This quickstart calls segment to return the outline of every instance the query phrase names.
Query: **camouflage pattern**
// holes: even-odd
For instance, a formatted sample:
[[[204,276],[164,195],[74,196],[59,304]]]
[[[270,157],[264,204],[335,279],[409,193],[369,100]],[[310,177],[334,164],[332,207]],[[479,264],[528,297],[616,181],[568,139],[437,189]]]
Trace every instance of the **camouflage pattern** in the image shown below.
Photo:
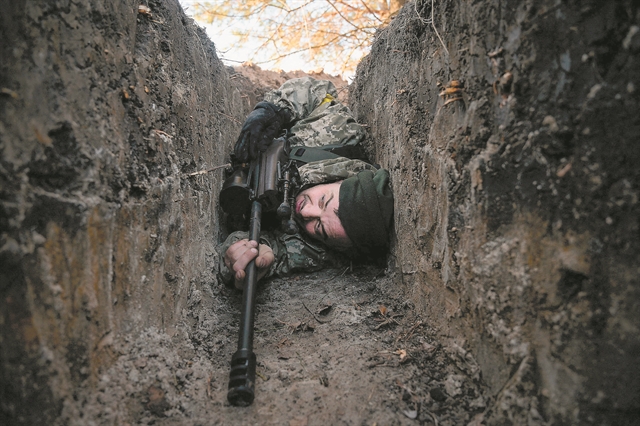
[[[325,267],[336,267],[342,264],[338,257],[321,244],[306,238],[299,234],[289,235],[278,230],[274,231],[261,233],[260,244],[267,244],[273,251],[275,260],[264,277],[279,276],[287,276],[297,272],[311,272],[319,270]],[[222,280],[227,283],[233,282],[233,272],[226,267],[223,257],[229,247],[238,241],[249,237],[248,232],[236,231],[230,235],[218,249],[220,254],[218,270]]]
[[[335,86],[330,81],[316,80],[309,77],[288,80],[279,89],[269,92],[265,95],[264,100],[289,109],[292,112],[294,121],[298,121],[311,115],[316,108],[320,106],[329,94],[332,98],[337,98],[337,92]]]
[[[298,168],[303,187],[324,183],[328,183],[349,178],[364,170],[375,170],[375,167],[361,160],[340,157],[332,159],[310,162]]]
[[[315,80],[308,77],[286,81],[281,88],[266,95],[264,99],[292,111],[296,121],[291,130],[290,137],[292,145],[314,147],[338,144],[358,144],[365,136],[364,128],[355,122],[348,108],[333,100],[338,95],[332,82]],[[309,272],[319,270],[325,267],[339,267],[344,261],[346,255],[329,250],[326,246],[300,234],[290,235],[277,230],[261,233],[261,243],[270,246],[274,253],[275,261],[265,276],[285,276],[298,272]],[[365,169],[374,169],[374,167],[362,161],[341,157],[325,160],[311,162],[299,168],[303,188],[313,185],[332,182],[348,178]],[[229,284],[233,281],[233,274],[224,263],[224,254],[231,245],[242,239],[248,238],[248,233],[239,231],[231,234],[218,249],[219,257],[219,272],[222,279]]]
[[[316,147],[335,144],[350,145],[356,145],[364,139],[366,129],[355,121],[349,108],[336,101],[337,91],[333,83],[305,77],[287,81],[277,90],[265,94],[265,100],[286,108],[292,112],[295,123],[290,130],[289,139],[291,146],[299,146]]]

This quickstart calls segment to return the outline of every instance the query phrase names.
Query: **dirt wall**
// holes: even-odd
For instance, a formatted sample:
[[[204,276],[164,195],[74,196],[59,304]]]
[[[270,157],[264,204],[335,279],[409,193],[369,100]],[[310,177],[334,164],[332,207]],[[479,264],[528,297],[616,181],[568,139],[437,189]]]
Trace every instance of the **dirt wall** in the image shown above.
[[[447,1],[409,3],[387,29],[378,33],[371,54],[360,63],[349,97],[358,120],[368,124],[373,139],[369,150],[381,165],[391,170],[396,200],[396,240],[392,262],[398,273],[397,281],[452,347],[461,348],[472,366],[477,366],[493,400],[482,417],[489,424],[635,424],[640,408],[639,330],[640,272],[638,177],[640,122],[638,112],[640,77],[640,11],[634,2]]]
[[[388,29],[378,33],[372,52],[361,64],[349,95],[353,110],[370,131],[369,150],[374,160],[391,170],[396,198],[396,234],[390,264],[384,283],[334,274],[328,277],[349,291],[341,299],[349,313],[364,303],[373,319],[390,297],[376,290],[394,276],[394,311],[406,311],[407,324],[391,315],[384,330],[371,319],[355,332],[336,322],[333,335],[320,326],[317,339],[336,347],[334,355],[322,355],[332,382],[311,380],[304,365],[317,357],[317,346],[286,330],[309,310],[287,304],[290,287],[306,293],[297,276],[260,293],[269,315],[260,327],[274,329],[272,351],[260,368],[281,380],[262,384],[269,407],[254,406],[244,419],[250,423],[268,409],[274,423],[289,422],[300,386],[322,386],[324,400],[342,391],[354,422],[364,414],[357,402],[366,400],[368,417],[406,425],[414,421],[481,424],[634,424],[639,413],[639,310],[638,104],[640,36],[638,8],[633,2],[583,3],[448,0],[407,4]],[[222,164],[249,109],[265,90],[251,76],[222,66],[204,32],[185,17],[176,0],[137,2],[61,0],[2,3],[0,36],[0,422],[4,424],[189,424],[236,421],[239,410],[223,405],[229,356],[235,337],[239,296],[215,281],[213,268],[218,237],[217,200],[221,172],[195,173]],[[369,358],[396,356],[402,336],[417,339],[400,369],[377,372],[378,387],[359,386],[376,371],[361,365]],[[313,392],[303,392],[310,424],[324,424],[344,411],[308,414],[321,409]],[[284,334],[302,355],[296,368],[278,354]],[[344,369],[354,372],[358,386],[344,387]],[[339,353],[343,349],[363,358],[349,365]],[[389,347],[380,352],[377,338]]]
[[[149,13],[139,13],[137,1],[110,1],[63,0],[3,2],[0,32],[0,149],[2,153],[0,164],[0,364],[0,424],[51,424],[83,383],[97,385],[98,375],[119,356],[112,348],[115,336],[135,336],[143,329],[154,328],[170,335],[177,324],[184,319],[189,288],[211,285],[213,248],[217,241],[217,195],[221,172],[189,176],[220,164],[236,136],[249,104],[229,82],[227,71],[216,56],[213,43],[183,12],[177,1],[148,1]]]

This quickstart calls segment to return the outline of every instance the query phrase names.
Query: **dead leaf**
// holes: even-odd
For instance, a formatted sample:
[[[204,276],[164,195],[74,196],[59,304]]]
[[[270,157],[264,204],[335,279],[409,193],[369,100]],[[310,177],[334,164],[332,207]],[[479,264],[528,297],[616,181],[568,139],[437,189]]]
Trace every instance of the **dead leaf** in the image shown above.
[[[52,140],[47,134],[43,134],[37,126],[33,125],[33,130],[35,134],[37,140],[42,144],[46,146],[51,146],[53,142]]]
[[[501,46],[493,51],[488,53],[489,58],[494,58],[502,54],[504,50]]]
[[[97,351],[99,351],[105,348],[105,347],[113,345],[114,340],[113,335],[111,332],[109,332],[103,336],[96,346]]]
[[[385,316],[387,314],[388,310],[384,305],[380,305],[379,308],[379,312],[380,310],[381,315]]]
[[[290,346],[292,343],[289,339],[285,337],[279,342],[277,346],[281,347],[284,346]]]
[[[332,304],[330,303],[327,304],[318,310],[316,312],[317,315],[325,316],[330,312],[332,308]]]
[[[453,95],[459,95],[464,89],[464,82],[463,82],[459,80],[453,80],[452,79],[446,87],[446,88],[439,93],[439,96],[443,97],[447,97]]]
[[[385,320],[379,324],[373,329],[378,330],[384,326],[388,325],[393,324],[393,322],[388,320]]]
[[[508,71],[506,71],[499,80],[498,84],[499,90],[503,97],[507,97],[507,95],[511,93],[512,86],[513,80],[513,74]]]
[[[403,360],[407,357],[407,353],[406,350],[399,350],[395,352],[395,353],[400,356],[400,360],[402,361]]]
[[[571,169],[572,167],[572,163],[567,163],[561,168],[557,171],[556,175],[561,178],[565,176]]]
[[[403,414],[410,419],[416,419],[418,415],[418,411],[416,410],[405,410],[404,409]]]
[[[290,324],[291,333],[309,331],[314,331],[315,327],[305,322],[295,322],[297,323]]]
[[[426,351],[426,352],[430,354],[435,352],[437,349],[437,347],[426,342],[423,342],[422,345],[422,349]]]
[[[457,94],[461,92],[461,89],[453,87],[448,87],[439,93],[439,96],[444,97],[444,96],[453,95]]]
[[[8,88],[3,87],[1,88],[0,89],[0,93],[11,97],[14,99],[18,99],[19,97],[18,93],[15,91]]]
[[[450,99],[449,99],[442,105],[445,106],[453,102],[460,100],[462,100],[462,97],[458,97]]]
[[[277,322],[286,326],[290,330],[291,334],[292,334],[299,331],[314,331],[315,329],[314,327],[304,322],[299,321],[291,323],[288,323],[278,319],[276,319]],[[281,342],[285,343],[285,339]]]

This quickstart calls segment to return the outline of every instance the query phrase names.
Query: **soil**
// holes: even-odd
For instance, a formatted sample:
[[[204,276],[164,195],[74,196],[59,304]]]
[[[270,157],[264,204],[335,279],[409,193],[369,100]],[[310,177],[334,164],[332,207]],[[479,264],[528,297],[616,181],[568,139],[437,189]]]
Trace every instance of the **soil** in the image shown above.
[[[256,342],[258,377],[255,402],[248,408],[232,407],[225,401],[230,359],[236,348],[241,293],[219,283],[215,270],[221,233],[218,197],[224,165],[246,114],[265,92],[293,75],[222,64],[205,32],[183,14],[177,0],[119,1],[39,0],[2,4],[0,20],[0,324],[0,423],[11,425],[241,424],[492,425],[637,424],[640,396],[639,341],[640,257],[639,103],[640,11],[633,1],[580,4],[553,1],[409,2],[386,30],[378,32],[371,54],[362,61],[347,96],[351,108],[370,133],[366,144],[372,160],[390,170],[394,187],[396,236],[386,267],[360,266],[263,282],[257,299]]]
[[[481,418],[486,402],[476,368],[461,348],[457,352],[445,350],[425,321],[416,314],[413,304],[395,290],[392,279],[385,271],[368,268],[327,270],[320,273],[270,281],[263,285],[258,293],[255,347],[258,363],[255,402],[249,407],[233,407],[227,401],[229,361],[235,351],[241,296],[237,290],[216,284],[202,292],[193,287],[190,293],[188,313],[171,336],[156,329],[147,329],[140,336],[113,343],[111,350],[116,361],[100,375],[97,388],[78,389],[76,400],[66,405],[56,424],[146,424],[167,425],[190,424],[287,425],[366,424],[393,425],[430,424],[451,425],[466,424],[478,414]]]
[[[640,394],[629,389],[640,389],[639,342],[623,324],[639,324],[640,216],[638,167],[640,127],[638,87],[640,42],[638,4],[624,1],[611,3],[505,2],[488,0],[481,2],[419,2],[405,6],[386,31],[378,32],[370,55],[360,63],[349,96],[358,121],[370,124],[370,155],[390,171],[396,201],[394,266],[410,298],[430,325],[457,342],[478,362],[491,399],[485,414],[486,424],[637,424]]]

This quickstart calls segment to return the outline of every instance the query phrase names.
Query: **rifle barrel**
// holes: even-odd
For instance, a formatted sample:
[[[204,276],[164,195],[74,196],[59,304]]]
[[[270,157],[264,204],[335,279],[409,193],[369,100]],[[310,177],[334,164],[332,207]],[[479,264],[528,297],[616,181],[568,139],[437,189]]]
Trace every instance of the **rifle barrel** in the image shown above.
[[[256,361],[256,357],[253,351],[253,342],[255,311],[255,300],[257,289],[257,281],[258,270],[253,259],[245,270],[246,274],[245,278],[238,344],[237,351],[232,355],[230,377],[227,398],[230,403],[235,406],[248,406],[253,402],[255,393]],[[262,211],[261,203],[256,199],[252,203],[250,227],[250,240],[259,242]]]

